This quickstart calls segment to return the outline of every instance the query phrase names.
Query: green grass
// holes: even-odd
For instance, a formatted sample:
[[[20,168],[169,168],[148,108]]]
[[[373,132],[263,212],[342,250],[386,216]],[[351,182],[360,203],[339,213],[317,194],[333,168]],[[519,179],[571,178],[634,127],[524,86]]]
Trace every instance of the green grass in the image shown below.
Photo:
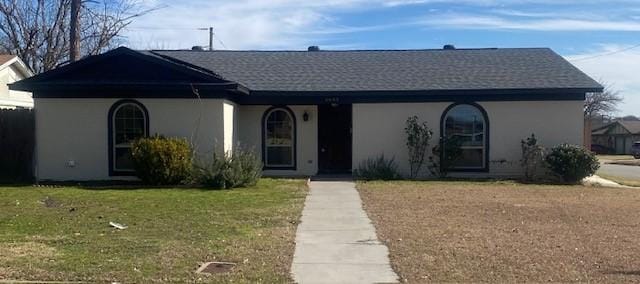
[[[298,180],[284,180],[262,179],[256,187],[230,190],[174,189],[85,189],[73,187],[52,188],[40,187],[0,187],[0,279],[25,280],[63,280],[70,281],[143,283],[160,281],[179,282],[289,282],[289,268],[293,252],[295,230],[306,192],[304,181]],[[238,263],[231,273],[208,276],[194,273],[200,264],[207,261],[226,261]],[[111,221],[129,225],[126,230],[118,230],[107,225]],[[49,207],[42,201],[48,198]]]

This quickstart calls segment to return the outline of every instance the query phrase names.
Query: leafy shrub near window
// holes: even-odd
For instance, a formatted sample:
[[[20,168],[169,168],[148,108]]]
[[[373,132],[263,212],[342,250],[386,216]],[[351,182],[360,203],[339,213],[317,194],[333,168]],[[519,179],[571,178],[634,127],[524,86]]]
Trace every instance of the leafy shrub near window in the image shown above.
[[[531,181],[535,179],[535,175],[538,170],[539,166],[543,163],[544,153],[544,147],[538,144],[538,141],[533,133],[531,136],[521,141],[521,148],[522,152],[521,165],[523,168],[524,173],[524,177],[526,181]]]
[[[382,154],[374,158],[369,158],[361,162],[358,167],[354,172],[354,176],[360,179],[367,180],[394,180],[402,178],[398,172],[396,162],[395,164],[394,158],[388,159]]]
[[[571,183],[576,183],[580,181],[584,178],[593,175],[599,168],[599,164],[598,160],[593,153],[579,146],[567,144],[562,144],[551,149],[549,154],[545,157],[545,161],[552,172],[561,178],[564,182]]]
[[[407,136],[406,144],[408,148],[410,171],[410,178],[413,179],[418,176],[422,167],[425,162],[426,155],[433,132],[428,126],[426,122],[419,123],[417,116],[411,116],[406,121],[405,132]]]
[[[444,138],[446,137],[441,138],[438,145],[434,146],[432,149],[432,155],[429,159],[428,169],[432,175],[437,176],[442,178],[447,177],[451,169],[456,161],[462,157],[462,141],[454,136],[455,137]]]
[[[239,149],[234,151],[232,156],[227,159],[227,166],[223,174],[226,188],[231,188],[251,186],[255,185],[262,175],[262,170],[263,166],[261,158],[258,157],[254,151]]]
[[[136,139],[133,143],[131,153],[133,163],[136,174],[143,182],[153,185],[172,185],[182,183],[188,176],[192,166],[192,151],[186,139],[180,138],[168,138],[156,135],[152,137]]]
[[[198,165],[194,166],[191,177],[190,183],[218,189],[243,187],[255,185],[262,175],[262,171],[263,165],[261,160],[254,151],[239,148],[231,154],[220,155],[215,154],[210,162],[204,165]]]
[[[219,155],[215,153],[212,158],[208,163],[195,163],[192,170],[188,183],[192,185],[201,186],[212,188],[218,188],[222,189],[225,188],[225,182],[224,173],[227,166],[227,160],[225,155]]]

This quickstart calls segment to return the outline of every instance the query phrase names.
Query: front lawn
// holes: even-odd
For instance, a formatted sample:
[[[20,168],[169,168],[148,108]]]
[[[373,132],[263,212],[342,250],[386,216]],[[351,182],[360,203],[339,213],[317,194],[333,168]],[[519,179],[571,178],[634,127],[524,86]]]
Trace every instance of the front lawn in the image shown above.
[[[635,282],[640,281],[640,195],[640,190],[595,188],[571,186],[525,185],[509,182],[367,182],[358,185],[367,212],[374,222],[380,239],[388,245],[392,264],[396,272],[411,283],[432,282]]]
[[[34,187],[16,187],[0,188],[0,280],[72,281],[142,283],[165,281],[172,282],[263,282],[270,283],[290,281],[289,270],[294,248],[294,238],[306,191],[305,183],[300,180],[283,180],[263,179],[253,188],[229,190],[175,189],[83,189],[74,187],[56,188]],[[224,261],[238,263],[231,273],[208,276],[194,272],[205,261]],[[129,227],[121,231],[108,225],[110,221],[125,224]]]

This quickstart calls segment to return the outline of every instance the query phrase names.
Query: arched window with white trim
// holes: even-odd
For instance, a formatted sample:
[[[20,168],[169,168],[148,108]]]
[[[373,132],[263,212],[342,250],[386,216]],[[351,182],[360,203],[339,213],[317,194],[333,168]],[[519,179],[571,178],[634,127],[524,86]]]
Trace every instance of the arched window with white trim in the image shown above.
[[[133,174],[134,170],[131,155],[132,142],[137,139],[143,137],[148,136],[148,115],[144,106],[138,102],[133,100],[122,100],[113,105],[109,113],[110,135],[109,134],[110,154],[110,173],[113,175],[126,175]]]
[[[295,168],[295,149],[296,145],[295,128],[295,118],[292,112],[288,108],[280,107],[275,107],[266,111],[263,120],[263,157],[265,168],[278,169],[290,169]]]
[[[460,156],[451,165],[451,170],[484,170],[488,169],[488,123],[486,115],[479,105],[468,103],[452,104],[445,112],[442,123],[443,137],[449,141],[454,140],[456,144],[460,145],[461,151]],[[445,154],[447,153],[445,148]]]

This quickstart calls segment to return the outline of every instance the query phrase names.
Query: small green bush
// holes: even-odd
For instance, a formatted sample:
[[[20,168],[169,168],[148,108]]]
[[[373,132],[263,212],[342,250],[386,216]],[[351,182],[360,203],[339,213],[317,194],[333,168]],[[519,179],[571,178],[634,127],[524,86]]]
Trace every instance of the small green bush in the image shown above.
[[[198,163],[193,166],[191,174],[188,183],[194,185],[199,185],[211,188],[217,188],[221,189],[225,188],[225,183],[224,172],[227,165],[227,161],[225,156],[218,155],[214,153],[211,161],[207,163]]]
[[[243,187],[255,185],[262,175],[262,170],[263,166],[261,160],[253,150],[244,150],[239,148],[230,155],[221,155],[215,154],[210,162],[203,166],[194,166],[191,177],[190,183],[218,189]]]
[[[153,185],[174,185],[183,182],[189,175],[192,165],[192,151],[186,139],[180,138],[167,138],[160,136],[145,138],[141,138],[133,142],[131,153],[133,164],[137,175],[143,182]]]
[[[354,176],[360,179],[367,180],[393,180],[400,179],[401,177],[397,170],[397,166],[393,158],[387,160],[383,154],[375,158],[369,158],[365,160],[360,163],[358,168],[354,172]]]
[[[568,183],[576,183],[580,181],[584,178],[593,175],[599,168],[599,162],[593,153],[579,146],[567,144],[562,144],[551,149],[550,153],[545,157],[545,161],[552,172],[558,176],[564,181]]]
[[[248,151],[241,149],[234,151],[233,155],[227,159],[227,165],[226,169],[223,173],[226,188],[231,188],[251,186],[255,185],[262,175],[262,171],[263,165],[261,159],[256,155],[254,151]]]

